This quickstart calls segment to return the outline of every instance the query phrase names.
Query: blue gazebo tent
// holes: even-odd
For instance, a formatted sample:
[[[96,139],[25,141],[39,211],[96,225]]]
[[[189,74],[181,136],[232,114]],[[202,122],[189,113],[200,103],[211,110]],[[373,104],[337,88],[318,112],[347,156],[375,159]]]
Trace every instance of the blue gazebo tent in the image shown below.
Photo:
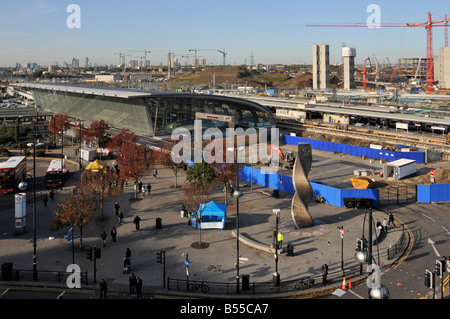
[[[194,219],[191,226],[198,228],[197,218],[201,215],[201,222],[200,224],[202,229],[219,229],[223,231],[226,220],[226,210],[227,204],[220,204],[213,201],[209,201],[211,202],[205,204],[201,204],[198,212],[193,215]]]

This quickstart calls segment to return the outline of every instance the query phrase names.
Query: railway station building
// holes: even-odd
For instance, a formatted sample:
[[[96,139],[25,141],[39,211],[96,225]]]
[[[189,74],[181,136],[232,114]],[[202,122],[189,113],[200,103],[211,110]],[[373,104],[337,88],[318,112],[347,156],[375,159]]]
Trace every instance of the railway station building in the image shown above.
[[[122,88],[34,83],[23,83],[21,87],[28,88],[32,93],[38,108],[50,112],[67,114],[71,118],[88,121],[95,121],[104,120],[109,126],[120,129],[125,128],[137,134],[153,137],[170,135],[175,128],[184,127],[192,131],[194,130],[194,121],[198,113],[227,116],[233,119],[233,127],[246,129],[250,127],[259,128],[268,128],[275,127],[275,120],[271,111],[267,107],[254,102],[232,97],[213,95],[178,92],[138,90]],[[211,118],[201,123],[204,130],[210,127],[227,128],[229,123]]]

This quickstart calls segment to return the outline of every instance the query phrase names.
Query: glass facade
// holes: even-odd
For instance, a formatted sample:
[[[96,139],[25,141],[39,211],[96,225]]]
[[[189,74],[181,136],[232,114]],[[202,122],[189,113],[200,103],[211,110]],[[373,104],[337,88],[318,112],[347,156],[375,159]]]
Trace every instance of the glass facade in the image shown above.
[[[135,133],[150,136],[169,136],[176,127],[184,127],[193,131],[196,112],[233,116],[235,120],[235,127],[270,127],[275,125],[274,117],[267,108],[258,104],[240,99],[217,96],[164,92],[152,92],[142,91],[142,96],[116,97],[103,94],[90,94],[79,92],[71,92],[50,88],[31,88],[35,100],[39,108],[56,113],[64,113],[73,118],[92,121],[104,120],[112,127],[120,129],[126,128]],[[202,120],[203,129],[210,127],[226,128],[229,123],[217,121]]]

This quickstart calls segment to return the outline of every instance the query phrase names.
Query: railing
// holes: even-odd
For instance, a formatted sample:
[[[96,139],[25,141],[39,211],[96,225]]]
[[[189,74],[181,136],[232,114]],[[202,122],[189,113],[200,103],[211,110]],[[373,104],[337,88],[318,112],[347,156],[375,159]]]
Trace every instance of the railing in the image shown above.
[[[33,281],[33,270],[13,269],[7,271],[4,269],[0,269],[0,281]],[[64,271],[55,271],[37,270],[37,282],[60,283],[65,283],[68,277],[72,274]],[[87,271],[80,273],[80,283],[88,285],[88,275]]]
[[[410,236],[409,232],[405,229],[404,225],[402,225],[402,234],[397,243],[388,249],[388,260],[390,260],[398,256],[399,254],[404,252],[406,248],[409,244],[411,239]]]
[[[303,275],[297,278],[284,281],[282,280],[279,285],[275,285],[274,282],[250,282],[248,275],[243,275],[239,283],[239,294],[262,294],[285,293],[324,287],[327,285],[334,286],[342,284],[343,276],[341,269],[332,273],[328,273],[326,285],[324,283],[322,274],[307,276]],[[224,295],[236,294],[237,291],[236,282],[225,282],[199,281],[184,279],[171,278],[167,277],[167,290],[185,291],[191,293],[216,294],[226,294]],[[348,268],[345,268],[345,277],[349,277],[362,275],[361,267],[359,265]]]

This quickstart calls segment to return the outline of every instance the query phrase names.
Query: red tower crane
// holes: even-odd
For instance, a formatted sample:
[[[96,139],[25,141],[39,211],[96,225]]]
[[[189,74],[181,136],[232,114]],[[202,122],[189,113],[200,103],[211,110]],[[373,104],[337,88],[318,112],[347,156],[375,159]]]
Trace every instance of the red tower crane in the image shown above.
[[[434,81],[434,74],[433,51],[433,44],[432,27],[446,27],[447,31],[447,23],[450,22],[447,18],[447,16],[442,20],[432,20],[431,12],[428,12],[428,18],[426,22],[420,23],[381,23],[376,27],[425,27],[427,34],[427,94],[431,94],[433,89]],[[305,27],[367,27],[370,26],[366,23],[352,23],[340,24],[334,23],[336,24],[310,24]],[[446,46],[448,45],[448,41],[446,37]]]

